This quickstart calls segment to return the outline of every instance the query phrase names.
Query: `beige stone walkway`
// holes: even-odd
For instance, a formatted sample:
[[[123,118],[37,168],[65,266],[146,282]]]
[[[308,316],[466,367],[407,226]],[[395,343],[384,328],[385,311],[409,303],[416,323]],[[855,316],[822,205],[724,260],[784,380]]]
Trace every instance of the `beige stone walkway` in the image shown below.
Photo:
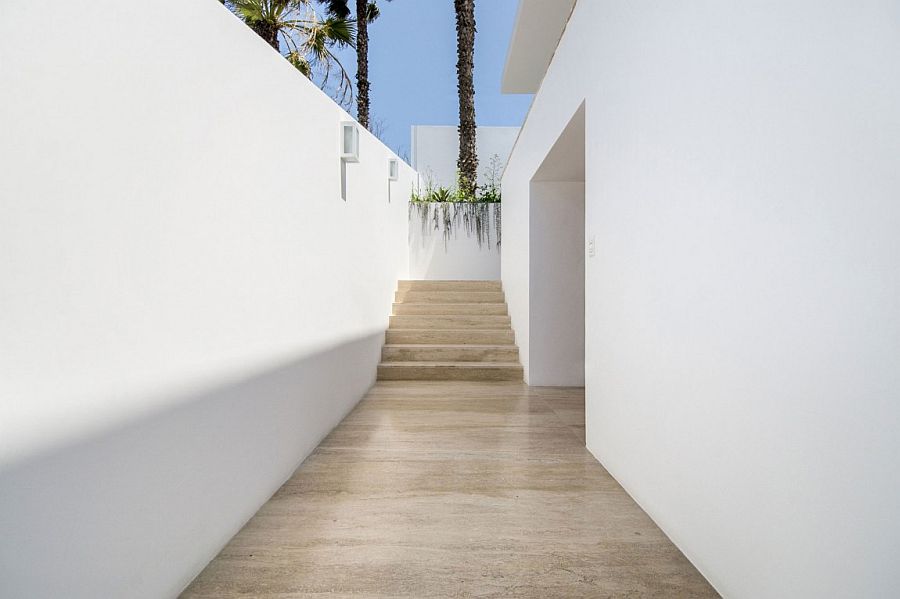
[[[285,597],[713,597],[717,595],[690,563],[583,447],[583,389],[531,388],[519,383],[380,382],[201,574],[182,596],[192,598]]]

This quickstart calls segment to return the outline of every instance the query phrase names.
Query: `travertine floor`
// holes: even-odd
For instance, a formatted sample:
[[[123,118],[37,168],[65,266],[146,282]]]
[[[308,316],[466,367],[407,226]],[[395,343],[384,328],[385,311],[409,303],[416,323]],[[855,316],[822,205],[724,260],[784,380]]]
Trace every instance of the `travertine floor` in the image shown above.
[[[331,597],[716,597],[715,592],[677,549],[584,448],[583,389],[531,388],[518,383],[380,382],[185,591],[183,597],[301,597],[323,595]]]

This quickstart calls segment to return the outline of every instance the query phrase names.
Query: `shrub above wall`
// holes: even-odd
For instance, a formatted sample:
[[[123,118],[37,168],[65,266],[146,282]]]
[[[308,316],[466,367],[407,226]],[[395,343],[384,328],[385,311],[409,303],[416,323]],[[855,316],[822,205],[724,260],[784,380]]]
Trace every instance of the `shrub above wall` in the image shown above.
[[[458,185],[448,187],[436,185],[430,173],[426,174],[424,188],[418,184],[411,193],[408,214],[410,225],[409,231],[410,273],[411,278],[433,279],[492,280],[500,277],[501,209],[501,198],[499,177],[500,160],[495,154],[484,174],[483,184],[477,187],[474,195],[462,193]]]
[[[462,228],[468,237],[475,236],[479,248],[492,243],[492,229],[497,249],[501,242],[501,215],[500,158],[495,153],[491,158],[483,177],[485,183],[476,187],[474,195],[465,191],[461,185],[449,186],[435,185],[432,175],[427,173],[424,189],[418,184],[411,194],[409,209],[409,217],[411,222],[414,214],[418,216],[424,242],[429,230],[442,232],[445,248],[450,239]]]

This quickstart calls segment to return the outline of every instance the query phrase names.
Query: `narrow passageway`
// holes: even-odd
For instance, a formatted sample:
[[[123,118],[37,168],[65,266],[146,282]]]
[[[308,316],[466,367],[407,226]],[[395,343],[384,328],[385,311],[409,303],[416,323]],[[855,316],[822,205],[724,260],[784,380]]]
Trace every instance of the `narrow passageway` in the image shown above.
[[[188,598],[332,596],[336,597],[716,597],[716,593],[688,561],[583,446],[583,389],[529,387],[520,383],[380,381],[183,593]]]

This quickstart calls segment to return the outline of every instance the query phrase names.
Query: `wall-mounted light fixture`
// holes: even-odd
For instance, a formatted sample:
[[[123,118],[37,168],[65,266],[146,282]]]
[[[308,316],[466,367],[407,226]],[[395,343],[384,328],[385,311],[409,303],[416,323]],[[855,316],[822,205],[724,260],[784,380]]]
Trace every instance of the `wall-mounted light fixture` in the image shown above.
[[[341,122],[341,159],[345,162],[359,162],[359,132],[357,123],[350,121]]]
[[[389,159],[388,164],[388,179],[391,181],[397,181],[399,174],[399,161],[396,159]]]
[[[359,162],[359,135],[358,124],[353,121],[342,121],[340,124],[340,132],[341,182],[341,198],[347,202],[347,163],[354,163]]]

